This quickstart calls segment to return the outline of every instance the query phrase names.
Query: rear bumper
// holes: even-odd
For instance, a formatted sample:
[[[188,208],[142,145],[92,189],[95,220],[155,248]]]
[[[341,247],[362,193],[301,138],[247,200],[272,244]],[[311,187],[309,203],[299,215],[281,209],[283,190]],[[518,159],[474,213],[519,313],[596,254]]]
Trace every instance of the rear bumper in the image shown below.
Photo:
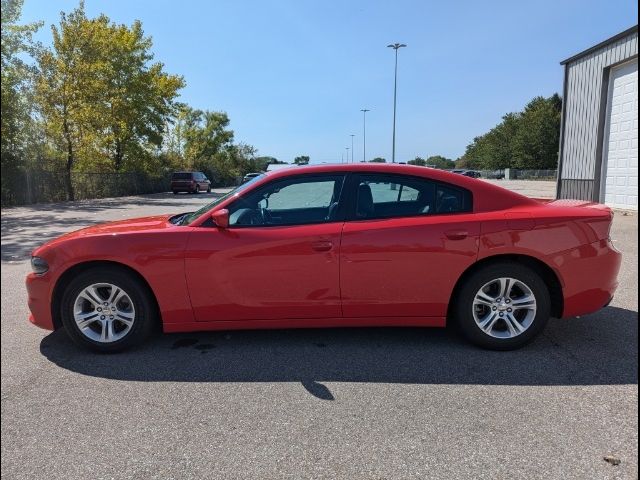
[[[171,190],[174,191],[191,191],[195,189],[195,185],[180,183],[182,184],[171,184]]]
[[[30,272],[26,279],[26,285],[28,296],[28,305],[31,313],[28,320],[33,324],[41,328],[48,330],[53,330],[55,329],[51,311],[51,288],[49,274],[39,275]]]
[[[599,310],[610,303],[618,286],[618,275],[623,255],[613,247],[610,240],[606,239],[576,248],[555,256],[554,260],[557,270],[561,272],[564,285],[564,307],[562,317],[565,318],[588,314]]]

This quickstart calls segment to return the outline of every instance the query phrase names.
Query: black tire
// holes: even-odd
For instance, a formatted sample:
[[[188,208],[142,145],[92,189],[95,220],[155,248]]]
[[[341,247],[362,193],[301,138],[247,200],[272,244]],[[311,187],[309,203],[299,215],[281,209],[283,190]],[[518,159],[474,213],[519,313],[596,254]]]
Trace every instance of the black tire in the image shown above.
[[[116,267],[99,267],[79,273],[69,284],[63,294],[61,304],[61,319],[66,331],[73,341],[80,346],[101,353],[116,352],[130,348],[141,343],[147,338],[156,322],[157,312],[155,304],[147,287],[131,274],[124,270]],[[80,292],[89,286],[98,283],[112,284],[122,289],[131,300],[135,309],[135,315],[133,323],[128,332],[121,338],[109,343],[104,343],[93,340],[81,332],[74,319],[74,304]]]
[[[176,195],[178,194],[178,191],[174,190],[173,189],[173,194]]]
[[[211,193],[212,190],[210,184],[207,188],[207,193]]]
[[[532,341],[545,327],[549,319],[551,310],[551,302],[548,287],[536,271],[526,266],[516,263],[502,262],[489,265],[473,273],[467,278],[453,301],[455,302],[452,309],[453,319],[463,336],[473,343],[481,347],[494,350],[511,350],[519,348]],[[536,308],[535,314],[528,328],[518,335],[510,338],[497,338],[482,330],[474,318],[474,299],[481,288],[493,280],[501,278],[511,278],[522,282],[528,287],[535,298]],[[497,322],[495,327],[499,333],[501,325]],[[507,329],[506,322],[503,322],[505,331]],[[490,309],[494,307],[478,307]]]

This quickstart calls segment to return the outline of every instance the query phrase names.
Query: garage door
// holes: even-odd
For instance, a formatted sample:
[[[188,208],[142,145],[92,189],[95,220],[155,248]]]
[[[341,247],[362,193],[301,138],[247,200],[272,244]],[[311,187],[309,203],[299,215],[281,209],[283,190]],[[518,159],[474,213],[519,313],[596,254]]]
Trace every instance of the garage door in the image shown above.
[[[607,119],[605,126],[603,161],[603,184],[601,201],[612,207],[637,210],[638,204],[638,61],[636,60],[611,70],[608,96]]]

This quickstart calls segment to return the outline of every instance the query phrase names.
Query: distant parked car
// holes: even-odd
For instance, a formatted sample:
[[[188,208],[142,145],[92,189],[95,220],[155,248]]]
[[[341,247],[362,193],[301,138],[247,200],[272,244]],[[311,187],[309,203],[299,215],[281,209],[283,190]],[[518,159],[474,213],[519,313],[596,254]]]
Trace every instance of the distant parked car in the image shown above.
[[[450,171],[453,173],[460,174],[462,174],[467,170],[463,169],[454,169]]]
[[[253,172],[255,173],[247,173],[243,178],[243,183],[247,182],[252,179],[261,175],[263,174],[261,173],[257,173]]]
[[[211,192],[211,181],[201,172],[175,172],[172,174],[171,185],[171,190],[175,195],[179,192],[198,193],[202,191]]]
[[[481,176],[480,172],[473,170],[467,170],[463,172],[462,171],[462,175],[474,178],[480,178]]]
[[[499,171],[488,171],[490,172],[485,172],[485,178],[490,179],[504,179],[504,173],[502,173]]]

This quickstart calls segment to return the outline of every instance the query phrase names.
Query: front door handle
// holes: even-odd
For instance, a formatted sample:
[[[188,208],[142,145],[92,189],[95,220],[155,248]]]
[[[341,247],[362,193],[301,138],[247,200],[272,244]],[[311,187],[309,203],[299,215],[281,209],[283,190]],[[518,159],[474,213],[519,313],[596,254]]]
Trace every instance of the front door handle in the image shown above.
[[[445,231],[445,236],[450,239],[453,240],[462,240],[468,237],[468,232],[465,230],[450,230],[446,232]]]
[[[313,250],[320,252],[324,252],[332,250],[333,244],[331,241],[317,241],[312,243],[312,246]]]

